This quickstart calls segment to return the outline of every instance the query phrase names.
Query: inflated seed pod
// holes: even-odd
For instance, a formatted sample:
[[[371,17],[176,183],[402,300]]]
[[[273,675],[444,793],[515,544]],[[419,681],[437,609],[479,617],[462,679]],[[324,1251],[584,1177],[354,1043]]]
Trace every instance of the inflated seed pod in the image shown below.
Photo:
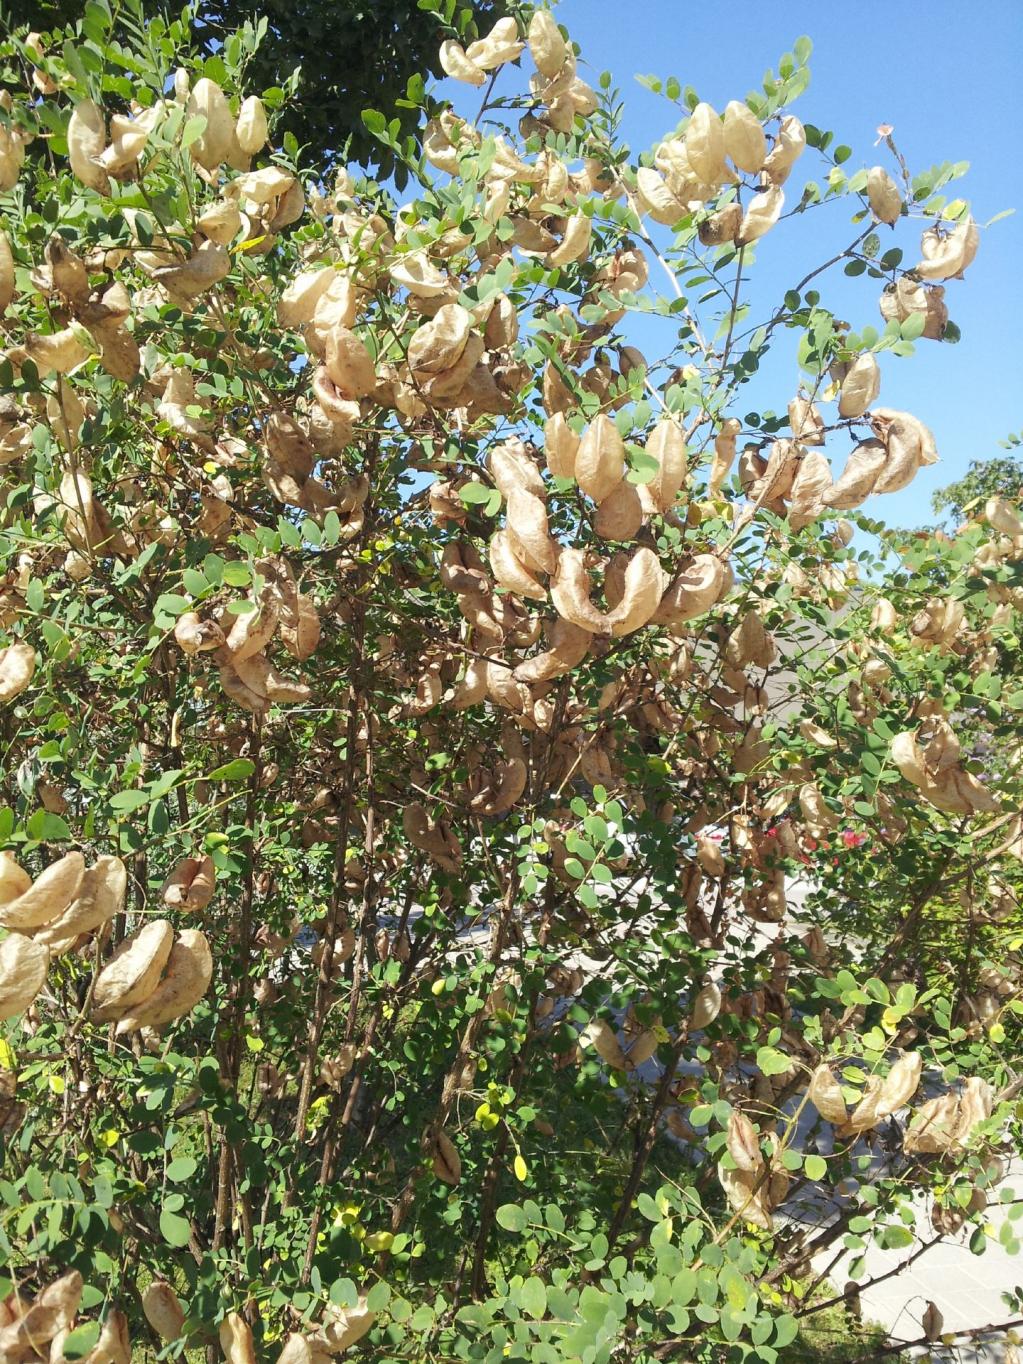
[[[93,993],[92,1016],[95,1022],[107,1022],[121,1017],[137,1004],[147,999],[157,987],[171,953],[174,935],[171,922],[161,919],[150,921],[124,941],[99,972]]]
[[[268,135],[268,128],[266,114],[262,101],[256,96],[249,96],[242,103],[235,127],[235,134],[239,145],[243,153],[248,156],[253,156],[262,150],[266,143]]]
[[[453,1186],[460,1182],[462,1169],[460,1156],[449,1136],[442,1130],[437,1133],[434,1143],[432,1159],[432,1168],[436,1177],[443,1182]]]
[[[863,352],[853,361],[842,381],[839,398],[839,412],[842,417],[849,418],[861,416],[877,398],[880,390],[880,370],[875,356],[869,352]]]
[[[76,897],[62,914],[48,922],[34,934],[37,941],[47,944],[55,954],[67,950],[82,935],[102,927],[123,910],[127,886],[127,870],[123,861],[116,857],[101,854],[92,867],[85,871]]]
[[[598,505],[593,521],[595,533],[602,538],[621,541],[633,539],[643,523],[643,507],[637,487],[624,479]]]
[[[118,1021],[116,1030],[119,1034],[144,1028],[158,1028],[190,1011],[204,996],[212,979],[213,963],[211,951],[205,935],[195,930],[183,930],[174,940],[163,977],[153,991]]]
[[[109,189],[109,178],[99,161],[106,144],[106,128],[103,113],[92,99],[83,99],[75,106],[68,124],[67,139],[69,164],[74,174],[87,186],[105,195]]]
[[[893,226],[900,217],[903,205],[901,194],[889,174],[881,166],[875,166],[868,171],[866,189],[868,201],[874,217],[880,222]]]
[[[576,460],[581,438],[571,429],[563,413],[557,412],[546,421],[545,428],[545,438],[544,447],[547,465],[550,472],[555,478],[574,478]]]
[[[25,642],[17,641],[0,649],[0,705],[7,704],[27,689],[33,678],[36,662],[35,650]]]
[[[802,155],[806,145],[806,137],[804,127],[798,118],[792,115],[786,115],[781,121],[775,143],[764,164],[763,175],[768,183],[777,186],[783,184],[790,174],[796,160]]]
[[[15,297],[15,283],[14,262],[9,239],[5,233],[0,232],[0,316],[4,313]]]
[[[9,932],[0,945],[0,1022],[23,1012],[30,1007],[44,985],[50,961],[50,951],[47,946],[17,932]]]
[[[625,470],[625,453],[624,444],[615,424],[606,414],[600,414],[589,423],[582,437],[575,459],[575,476],[581,489],[598,504],[622,482]]]
[[[162,1340],[169,1342],[179,1339],[183,1330],[185,1315],[184,1310],[174,1290],[166,1280],[157,1278],[150,1283],[142,1294],[142,1306],[145,1317],[151,1327]]]
[[[205,129],[189,147],[191,157],[207,171],[213,172],[228,158],[235,136],[235,122],[227,100],[220,86],[213,80],[203,77],[191,88],[186,105],[186,115],[203,117],[206,121]]]
[[[923,259],[913,268],[915,272],[922,280],[939,281],[962,276],[964,271],[973,262],[979,247],[979,230],[972,216],[968,216],[952,232],[947,234],[934,227],[924,233],[921,242]]]
[[[784,193],[777,184],[773,184],[754,196],[744,214],[736,241],[741,245],[748,244],[760,239],[774,226],[779,219],[784,202]]]
[[[767,145],[764,130],[756,116],[745,103],[733,100],[726,105],[723,117],[723,135],[725,152],[739,170],[753,175],[761,170],[767,155]]]
[[[726,152],[724,128],[721,119],[712,106],[702,101],[694,108],[685,132],[685,150],[688,161],[699,181],[714,187],[731,182],[734,178],[725,161]]]
[[[442,43],[439,52],[439,58],[442,69],[451,78],[477,87],[483,85],[486,79],[485,71],[468,58],[464,49],[457,41],[449,39]]]
[[[571,671],[583,660],[593,637],[592,633],[558,616],[546,626],[548,648],[514,669],[513,678],[517,683],[538,683],[562,676]]]
[[[527,32],[527,40],[531,55],[540,74],[550,79],[556,77],[565,65],[568,55],[567,45],[552,14],[548,10],[537,9],[531,17]]]
[[[70,852],[50,865],[17,897],[0,906],[0,926],[12,930],[28,932],[48,924],[62,915],[79,894],[84,874],[84,858],[80,852]]]

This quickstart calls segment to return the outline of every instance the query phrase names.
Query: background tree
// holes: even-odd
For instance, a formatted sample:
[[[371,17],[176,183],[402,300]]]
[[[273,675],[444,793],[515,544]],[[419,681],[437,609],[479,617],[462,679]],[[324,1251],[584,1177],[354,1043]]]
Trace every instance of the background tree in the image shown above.
[[[942,515],[954,526],[959,524],[991,497],[1018,499],[1023,489],[1023,459],[1016,453],[971,461],[968,471],[962,478],[934,492],[931,499],[932,509],[936,515]],[[1005,443],[1007,448],[1021,445],[1019,436],[1011,435]]]
[[[275,137],[294,136],[308,160],[326,171],[344,159],[365,166],[373,165],[381,176],[405,177],[390,148],[368,133],[362,121],[363,109],[387,110],[405,135],[416,126],[425,77],[442,75],[437,55],[442,22],[470,37],[509,10],[508,0],[428,0],[265,0],[200,0],[192,6],[194,51],[211,55],[221,50],[227,38],[247,21],[266,23],[260,47],[250,54],[246,80],[250,89],[282,89],[297,68],[300,73],[275,124]],[[0,21],[41,30],[79,21],[84,8],[79,0],[7,0],[0,8]]]

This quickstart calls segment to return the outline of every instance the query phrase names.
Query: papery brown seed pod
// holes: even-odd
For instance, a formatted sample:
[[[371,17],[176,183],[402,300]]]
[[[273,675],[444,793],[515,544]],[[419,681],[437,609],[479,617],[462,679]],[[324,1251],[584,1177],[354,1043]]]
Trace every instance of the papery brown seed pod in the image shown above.
[[[703,1030],[716,1020],[721,1011],[722,1005],[722,994],[720,989],[714,982],[708,982],[697,993],[693,1000],[690,1015],[690,1029],[695,1030]]]
[[[218,1332],[220,1342],[227,1364],[256,1364],[255,1347],[252,1329],[238,1312],[229,1312],[221,1322]]]
[[[239,614],[225,613],[226,621],[233,621],[225,639],[233,664],[252,657],[263,651],[272,639],[279,621],[279,613],[276,603],[264,593],[258,604],[250,602],[255,608]]]
[[[655,169],[641,166],[637,169],[636,176],[637,181],[636,198],[640,212],[649,216],[656,222],[672,227],[686,215],[687,209],[685,204],[674,194],[664,177]]]
[[[221,88],[215,81],[204,77],[197,81],[190,91],[186,106],[187,117],[200,117],[205,119],[205,129],[190,145],[189,153],[207,171],[215,171],[228,157],[235,134],[235,122],[227,100]]]
[[[123,910],[127,887],[127,870],[123,861],[117,857],[101,855],[90,869],[85,871],[76,897],[59,917],[50,921],[33,935],[36,940],[49,946],[54,955],[67,950],[84,934],[93,932],[102,927]]]
[[[542,500],[546,497],[547,490],[539,470],[520,441],[509,441],[494,447],[489,456],[489,469],[495,484],[503,497],[508,498],[512,490],[525,491]]]
[[[517,682],[536,683],[562,676],[577,666],[585,656],[593,636],[591,632],[559,617],[548,623],[547,630],[549,648],[515,668],[513,676]]]
[[[73,1269],[44,1287],[29,1306],[19,1299],[17,1303],[17,1315],[0,1329],[0,1358],[13,1364],[26,1364],[48,1355],[47,1346],[70,1329],[80,1305],[83,1287],[82,1275]]]
[[[495,578],[499,585],[521,596],[546,601],[547,591],[516,551],[515,543],[507,530],[497,530],[492,534],[488,548],[489,560]]]
[[[553,15],[548,10],[536,9],[531,17],[527,33],[527,39],[530,52],[540,74],[550,79],[556,77],[565,65],[568,55],[568,48]]]
[[[35,671],[36,659],[35,650],[26,643],[19,641],[0,649],[0,706],[13,700],[29,686]]]
[[[108,1311],[102,1324],[97,1342],[86,1358],[85,1364],[131,1364],[131,1345],[128,1320],[124,1312],[115,1308]],[[114,1208],[108,1212],[112,1226],[116,1231],[118,1214]]]
[[[625,569],[622,598],[606,616],[612,636],[619,637],[627,635],[647,624],[653,617],[659,607],[664,590],[664,575],[656,552],[645,546],[640,546],[632,554]]]
[[[437,1133],[434,1144],[432,1163],[432,1169],[437,1178],[450,1185],[458,1185],[461,1177],[461,1161],[459,1153],[448,1135],[442,1130]]]
[[[614,422],[604,414],[599,414],[587,427],[580,442],[575,461],[575,476],[582,491],[599,504],[621,483],[625,472],[625,451],[622,439]]]
[[[822,416],[814,403],[800,394],[789,402],[787,412],[794,440],[805,446],[816,446],[824,443],[824,424]]]
[[[242,227],[242,217],[237,205],[233,201],[225,200],[212,205],[197,218],[196,227],[207,239],[223,246],[230,245]]]
[[[185,1316],[184,1310],[170,1283],[164,1279],[156,1278],[146,1288],[142,1295],[142,1304],[143,1312],[150,1326],[162,1340],[169,1342],[179,1340],[183,1331]]]
[[[725,163],[726,150],[724,129],[721,119],[712,106],[702,101],[693,109],[685,134],[685,151],[687,160],[698,180],[711,187],[715,187],[734,181],[734,176]]]
[[[109,192],[109,178],[99,161],[106,146],[106,127],[103,113],[92,99],[83,99],[76,104],[68,124],[67,133],[68,159],[72,171],[82,183],[104,195]]]
[[[800,460],[792,483],[788,513],[790,526],[794,530],[800,530],[818,517],[823,509],[823,499],[833,486],[830,466],[823,454],[817,451],[808,451]]]
[[[741,231],[743,212],[741,205],[737,202],[732,202],[712,213],[699,224],[698,231],[699,240],[704,245],[710,246],[736,242]]]
[[[413,335],[409,344],[407,356],[409,367],[415,374],[440,374],[454,366],[464,351],[472,328],[472,315],[459,304],[445,304],[438,311],[432,320],[419,328]]]
[[[762,1173],[753,1174],[739,1169],[726,1169],[722,1162],[717,1165],[718,1178],[731,1209],[753,1225],[769,1230],[773,1229],[773,1221],[762,1181]],[[755,1194],[754,1190],[758,1184],[762,1184]]]
[[[623,1070],[628,1069],[628,1064],[614,1031],[605,1020],[597,1018],[590,1021],[580,1035],[579,1041],[581,1046],[592,1046],[599,1056],[614,1069]]]
[[[439,50],[439,60],[444,72],[453,79],[478,87],[484,84],[486,79],[485,71],[468,58],[464,49],[457,41],[449,39],[443,42]]]
[[[472,793],[468,807],[472,813],[490,817],[505,813],[515,805],[525,789],[527,777],[527,766],[521,758],[515,757],[496,765],[492,774],[481,768],[476,768],[470,776],[469,788]]]
[[[28,872],[23,869],[11,853],[0,851],[0,908],[17,899],[31,887],[32,879]]]
[[[47,946],[17,932],[10,932],[0,944],[0,1022],[22,1013],[29,1008],[44,985],[50,961],[50,952]]]
[[[718,495],[735,459],[737,436],[742,428],[737,418],[728,418],[722,424],[721,429],[715,440],[715,453],[708,481],[708,497],[713,498]]]
[[[87,361],[92,353],[92,339],[84,328],[76,323],[55,332],[46,334],[30,333],[25,337],[24,352],[36,367],[41,378],[46,378],[53,374],[68,374]]]
[[[92,999],[92,1019],[99,1023],[120,1018],[136,1005],[148,999],[157,987],[171,953],[174,938],[173,927],[167,919],[150,921],[124,941],[98,973]]]
[[[757,1133],[749,1119],[738,1109],[733,1107],[730,1113],[726,1131],[726,1143],[727,1149],[739,1170],[749,1173],[757,1173],[764,1164]]]
[[[557,267],[588,258],[592,233],[592,220],[581,213],[569,218],[561,243],[544,257],[547,268]]]
[[[738,169],[749,174],[755,174],[761,170],[767,155],[767,146],[765,134],[759,120],[746,103],[734,100],[726,105],[723,117],[724,151]]]
[[[624,541],[633,539],[643,524],[643,507],[636,486],[624,479],[598,504],[593,523],[596,534],[603,539]]]
[[[948,1093],[923,1102],[913,1113],[903,1139],[903,1150],[908,1155],[941,1153],[954,1149],[957,1143],[957,1130],[959,1119],[959,1103],[955,1093]]]
[[[211,951],[205,935],[195,930],[182,930],[174,941],[163,977],[151,994],[133,1007],[130,1014],[121,1017],[116,1029],[118,1035],[144,1028],[158,1028],[190,1011],[204,996],[212,979],[213,963]]]
[[[641,496],[649,497],[656,510],[663,514],[671,510],[685,481],[687,472],[687,454],[683,434],[677,422],[667,416],[656,423],[646,441],[645,452],[657,462],[658,470],[651,480],[641,486]]]
[[[235,127],[235,135],[242,152],[248,156],[253,156],[262,150],[266,143],[268,134],[268,126],[263,102],[256,96],[249,96],[242,102]]]
[[[921,1319],[921,1329],[927,1341],[934,1342],[939,1340],[943,1332],[944,1320],[943,1314],[933,1301],[928,1301],[926,1308]]]
[[[786,181],[796,161],[805,149],[806,143],[805,129],[799,119],[792,115],[787,115],[782,118],[774,145],[764,164],[763,171],[763,178],[772,185],[781,185]]]
[[[80,852],[70,852],[49,866],[17,897],[0,906],[0,926],[15,931],[30,931],[50,923],[64,913],[80,891],[84,874],[84,858]]]
[[[737,238],[738,245],[749,244],[763,237],[778,221],[784,204],[784,193],[776,183],[754,196],[744,214]]]
[[[874,489],[888,458],[886,446],[878,439],[869,439],[859,443],[852,452],[840,477],[822,497],[822,502],[836,510],[850,510],[859,507]]]
[[[467,58],[487,72],[506,62],[516,60],[526,45],[519,39],[517,22],[513,17],[508,16],[498,20],[484,37],[470,44],[466,50]]]
[[[377,1313],[368,1308],[366,1295],[360,1295],[354,1305],[343,1307],[328,1302],[317,1338],[322,1338],[328,1354],[333,1357],[342,1353],[366,1335],[377,1318]]]
[[[175,621],[174,638],[185,654],[192,655],[213,650],[224,646],[226,641],[223,630],[213,620],[204,621],[194,612],[185,612]]]
[[[922,1055],[918,1052],[903,1054],[893,1065],[883,1081],[876,1106],[877,1118],[891,1115],[904,1106],[915,1093],[919,1085],[922,1072]]]
[[[702,870],[708,875],[717,879],[723,878],[727,872],[726,863],[719,843],[708,837],[702,835],[697,837],[697,859]]]
[[[734,582],[734,576],[729,565],[710,554],[695,555],[691,562],[670,582],[663,595],[653,618],[656,623],[678,625],[703,614],[727,595]]]
[[[506,531],[515,554],[531,571],[550,574],[555,572],[558,559],[558,546],[549,533],[546,509],[542,500],[534,494],[518,487],[512,487],[508,493]]]
[[[548,469],[555,478],[574,478],[576,459],[581,439],[571,430],[562,412],[558,412],[548,419],[545,426],[545,452]]]
[[[188,857],[178,863],[163,884],[160,894],[165,904],[191,912],[206,908],[212,899],[215,889],[216,874],[212,856],[208,854],[201,857]]]
[[[892,179],[882,167],[876,166],[867,171],[866,192],[872,213],[878,221],[893,226],[900,218],[903,202],[900,192]]]
[[[880,370],[874,355],[869,352],[863,352],[853,361],[842,381],[839,399],[839,412],[842,417],[848,418],[861,416],[876,399],[880,389]]]
[[[1015,537],[1023,535],[1023,520],[1018,509],[1003,497],[993,497],[986,500],[983,513],[984,520],[995,530],[1004,535]]]
[[[0,232],[0,316],[4,313],[14,299],[16,290],[14,266],[14,262],[9,239],[5,233]]]
[[[951,278],[961,278],[965,270],[975,258],[979,245],[979,229],[971,216],[967,216],[950,234],[943,234],[938,227],[933,227],[924,233],[921,242],[923,258],[913,269],[922,280],[939,281]]]
[[[902,322],[914,314],[924,314],[923,338],[941,340],[948,322],[948,309],[944,301],[945,289],[939,285],[928,286],[904,274],[893,285],[886,286],[879,301],[880,311],[885,320]]]
[[[376,386],[377,380],[373,358],[360,338],[347,327],[340,326],[331,331],[327,338],[325,357],[325,367],[332,382],[344,398],[351,399],[363,397],[372,393]]]
[[[848,1110],[839,1084],[828,1065],[822,1063],[813,1071],[807,1096],[826,1120],[837,1125],[844,1125],[848,1119]]]
[[[443,820],[432,820],[420,802],[412,802],[404,807],[402,822],[403,831],[413,845],[430,856],[442,870],[454,873],[460,870],[462,859],[461,846],[449,827]]]

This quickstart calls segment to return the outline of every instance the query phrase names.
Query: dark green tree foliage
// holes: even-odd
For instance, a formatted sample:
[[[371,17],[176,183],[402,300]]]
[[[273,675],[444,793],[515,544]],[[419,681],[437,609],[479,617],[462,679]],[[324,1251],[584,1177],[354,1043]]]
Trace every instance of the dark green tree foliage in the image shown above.
[[[289,132],[309,151],[309,159],[326,165],[343,158],[362,164],[373,164],[383,177],[395,172],[392,152],[367,132],[360,117],[363,108],[381,109],[400,120],[402,137],[416,126],[419,106],[403,105],[411,77],[421,91],[423,74],[441,75],[437,54],[443,24],[465,34],[473,23],[482,32],[510,8],[505,0],[434,0],[422,5],[413,0],[259,0],[200,0],[195,9],[194,39],[207,54],[220,50],[226,38],[248,20],[267,19],[267,32],[245,75],[249,88],[257,91],[282,85],[296,68],[302,69],[296,93],[284,110],[275,130],[278,140]],[[27,24],[41,31],[77,21],[87,7],[79,0],[12,0],[0,8],[0,28]]]
[[[936,491],[932,496],[932,510],[957,525],[978,508],[990,497],[997,496],[1013,499],[1018,498],[1023,488],[1023,458],[1020,454],[1011,453],[971,462],[964,477]],[[1004,443],[1007,447],[1023,445],[1019,436],[1012,436]]]

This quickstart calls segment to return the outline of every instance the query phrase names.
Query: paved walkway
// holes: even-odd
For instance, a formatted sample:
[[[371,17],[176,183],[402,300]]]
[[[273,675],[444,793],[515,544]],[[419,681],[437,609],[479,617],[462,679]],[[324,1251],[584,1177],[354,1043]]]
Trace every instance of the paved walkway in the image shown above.
[[[906,1269],[898,1269],[934,1234],[927,1213],[926,1194],[918,1199],[917,1244],[900,1251],[883,1250],[870,1244],[865,1252],[850,1253],[830,1274],[838,1291],[848,1281],[847,1264],[854,1255],[865,1254],[867,1272],[862,1282],[895,1272],[892,1276],[860,1293],[864,1317],[883,1326],[894,1340],[918,1339],[923,1333],[921,1322],[929,1302],[934,1302],[943,1315],[945,1332],[963,1331],[1015,1319],[1023,1315],[1004,1302],[1001,1295],[1023,1286],[1023,1255],[1010,1255],[997,1240],[998,1231],[1010,1209],[995,1202],[1003,1188],[1013,1189],[1016,1197],[1023,1197],[1023,1159],[1010,1164],[1004,1183],[992,1191],[988,1220],[992,1232],[983,1255],[973,1255],[968,1245],[970,1226],[923,1251]],[[1004,1334],[982,1340],[930,1347],[930,1358],[960,1364],[1001,1364],[1013,1358]],[[825,1255],[816,1267],[823,1269],[830,1257]],[[1023,1234],[1023,1218],[1015,1226]],[[918,1358],[929,1352],[918,1350]]]

